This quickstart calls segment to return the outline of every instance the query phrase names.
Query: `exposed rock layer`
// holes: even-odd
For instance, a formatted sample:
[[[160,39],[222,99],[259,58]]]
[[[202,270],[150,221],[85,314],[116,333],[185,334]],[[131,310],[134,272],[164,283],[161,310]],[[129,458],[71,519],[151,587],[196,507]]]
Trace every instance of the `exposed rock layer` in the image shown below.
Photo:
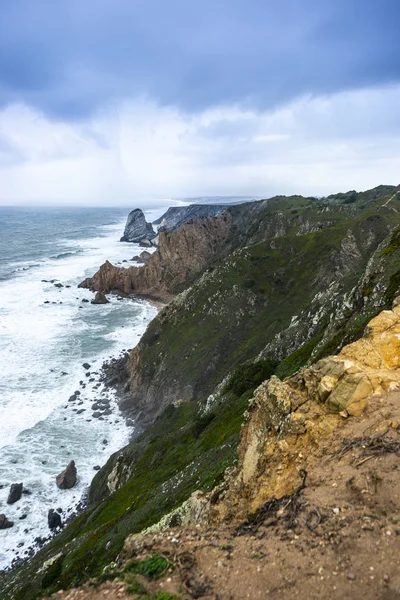
[[[181,207],[171,207],[158,219],[154,223],[155,225],[159,225],[159,231],[165,231],[170,232],[175,230],[184,223],[190,220],[204,217],[217,216],[226,210],[229,205],[227,204],[223,205],[213,204],[206,205],[192,204],[193,205]]]
[[[254,395],[241,436],[238,452],[239,461],[238,468],[225,485],[223,499],[214,509],[221,519],[233,514],[243,516],[256,510],[269,498],[277,498],[293,493],[298,483],[300,469],[309,469],[321,455],[319,448],[322,441],[330,437],[336,428],[344,424],[347,417],[362,415],[372,397],[395,392],[400,400],[400,322],[400,306],[395,302],[392,310],[382,312],[368,324],[363,338],[345,347],[338,356],[328,357],[282,381],[274,376],[259,387]]]
[[[197,275],[201,272],[212,258],[223,245],[229,233],[231,220],[227,213],[217,218],[209,217],[186,223],[173,233],[160,233],[159,246],[142,267],[133,266],[125,268],[117,267],[106,261],[94,276],[83,281],[79,286],[97,291],[107,292],[113,290],[128,294],[135,293],[163,299],[167,299],[189,283]]]

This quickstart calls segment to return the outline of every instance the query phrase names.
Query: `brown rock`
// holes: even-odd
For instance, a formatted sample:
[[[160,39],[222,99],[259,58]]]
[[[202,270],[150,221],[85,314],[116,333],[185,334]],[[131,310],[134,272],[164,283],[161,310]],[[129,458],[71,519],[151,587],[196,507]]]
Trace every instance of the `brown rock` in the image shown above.
[[[209,217],[201,218],[185,223],[177,230],[171,233],[161,232],[159,238],[159,246],[143,266],[117,267],[106,261],[94,275],[80,283],[78,287],[85,288],[106,293],[112,290],[120,291],[124,294],[136,293],[150,296],[164,300],[169,300],[175,291],[193,280],[197,274],[201,272],[211,259],[223,246],[229,234],[231,225],[231,218],[229,213],[225,213],[217,217]]]
[[[65,470],[60,473],[56,478],[57,487],[60,489],[69,489],[75,486],[76,482],[77,472],[74,461],[71,461]]]
[[[103,291],[98,291],[95,296],[95,297],[91,302],[91,304],[105,304],[109,303],[109,301]]]

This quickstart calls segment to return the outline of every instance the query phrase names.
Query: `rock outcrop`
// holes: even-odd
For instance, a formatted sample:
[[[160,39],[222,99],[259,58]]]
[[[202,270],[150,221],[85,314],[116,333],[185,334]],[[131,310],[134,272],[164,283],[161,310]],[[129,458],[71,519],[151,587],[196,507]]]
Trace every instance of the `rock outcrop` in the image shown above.
[[[75,486],[77,477],[77,470],[75,466],[75,462],[71,461],[68,465],[66,469],[59,474],[56,478],[56,484],[59,489],[69,489]]]
[[[19,500],[20,500],[22,494],[23,484],[21,483],[11,484],[9,495],[7,500],[7,504],[13,504]]]
[[[158,226],[158,232],[164,231],[171,232],[175,230],[184,223],[190,220],[204,217],[217,216],[226,210],[229,204],[222,205],[214,204],[205,205],[197,204],[192,204],[192,205],[180,207],[171,207],[158,219],[153,224]]]
[[[171,233],[161,233],[157,250],[150,256],[144,266],[117,267],[106,261],[94,276],[83,281],[78,287],[88,288],[92,290],[106,292],[115,290],[128,295],[134,293],[162,299],[168,299],[175,293],[184,287],[207,266],[209,262],[221,248],[229,234],[231,219],[227,213],[218,217],[208,217],[186,223],[175,232]]]
[[[384,310],[368,324],[363,338],[347,346],[336,356],[328,357],[282,381],[274,376],[259,387],[250,403],[242,431],[238,454],[239,462],[238,467],[223,490],[223,498],[215,510],[221,519],[233,514],[244,517],[246,513],[254,512],[270,498],[277,498],[293,493],[298,483],[300,469],[310,468],[321,456],[321,442],[329,438],[337,428],[344,424],[349,416],[360,417],[373,397],[400,391],[400,307],[397,299],[392,310]]]
[[[56,528],[61,528],[62,522],[60,514],[53,509],[48,510],[48,526],[51,531],[58,529]]]
[[[14,524],[11,520],[10,522],[5,515],[6,514],[0,514],[0,530],[3,529],[11,528]]]
[[[98,291],[95,296],[95,297],[91,302],[91,304],[105,304],[109,303],[109,301],[103,291]]]
[[[156,236],[151,223],[147,223],[143,211],[140,209],[135,209],[129,213],[125,227],[124,234],[119,241],[124,242],[129,242],[138,243],[145,239],[150,240]]]

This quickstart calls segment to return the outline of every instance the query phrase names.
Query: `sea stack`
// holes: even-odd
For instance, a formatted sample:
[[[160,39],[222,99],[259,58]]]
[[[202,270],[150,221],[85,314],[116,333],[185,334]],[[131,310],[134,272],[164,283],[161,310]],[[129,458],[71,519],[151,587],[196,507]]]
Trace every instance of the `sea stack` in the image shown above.
[[[60,489],[69,489],[75,486],[76,482],[77,471],[75,466],[75,462],[71,461],[68,465],[66,469],[59,474],[56,478],[57,487]]]
[[[156,235],[151,224],[152,223],[147,223],[143,212],[141,209],[135,209],[129,213],[123,235],[120,240],[122,242],[129,242],[138,243],[145,239],[149,240],[153,239]]]

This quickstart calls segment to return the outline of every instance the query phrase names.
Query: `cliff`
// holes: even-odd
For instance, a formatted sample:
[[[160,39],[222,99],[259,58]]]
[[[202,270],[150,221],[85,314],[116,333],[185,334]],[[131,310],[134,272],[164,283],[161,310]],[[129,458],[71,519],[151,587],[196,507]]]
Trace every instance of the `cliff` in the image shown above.
[[[362,196],[357,203],[343,204],[343,200],[290,199],[280,198],[229,208],[230,228],[223,250],[225,255],[215,253],[212,267],[204,272],[191,287],[171,301],[152,322],[138,345],[130,354],[124,374],[122,407],[145,421],[150,420],[173,401],[206,400],[233,368],[259,356],[279,362],[279,375],[289,375],[310,360],[330,354],[359,335],[370,318],[391,303],[400,283],[399,265],[400,247],[396,241],[400,222],[400,193],[379,189]]]
[[[190,220],[204,217],[217,216],[228,209],[229,204],[220,204],[222,205],[214,204],[207,205],[197,204],[193,204],[189,206],[177,207],[171,207],[158,219],[154,221],[154,225],[159,225],[158,231],[166,231],[170,232],[175,230],[184,223]]]
[[[138,243],[145,239],[152,240],[156,235],[151,224],[147,223],[143,211],[140,209],[135,209],[129,213],[123,235],[120,240],[122,242],[129,242]]]
[[[268,590],[278,598],[341,597],[353,596],[352,581],[363,600],[390,594],[399,585],[396,525],[400,517],[396,497],[400,490],[396,461],[399,445],[399,311],[397,297],[400,292],[400,190],[382,186],[366,193],[337,195],[329,199],[283,197],[228,208],[226,215],[207,219],[201,236],[201,218],[165,236],[165,263],[159,263],[159,289],[170,294],[185,288],[159,314],[128,359],[120,361],[117,368],[125,409],[140,417],[147,428],[113,456],[92,480],[87,509],[26,564],[0,579],[0,597],[5,600],[28,600],[92,581],[102,593],[105,578],[123,595],[127,585],[142,584],[135,596],[155,594],[160,583],[177,596],[191,598],[206,593],[223,598],[242,598],[247,591],[256,597]],[[156,583],[141,578],[148,559],[158,562],[160,553],[174,564]],[[175,255],[184,263],[187,247],[206,258],[192,269],[184,267],[184,279],[171,277]],[[96,277],[94,285],[122,285],[117,279]],[[171,271],[166,279],[162,268],[169,257]],[[371,583],[369,566],[375,569],[376,579]]]
[[[94,276],[83,281],[78,287],[88,288],[94,291],[118,291],[124,294],[139,294],[166,300],[186,286],[201,272],[224,245],[230,230],[231,219],[229,214],[223,214],[219,218],[207,217],[188,222],[181,226],[176,232],[170,233],[162,232],[159,236],[159,242],[157,250],[153,253],[144,266],[139,267],[133,266],[125,268],[117,267],[106,261]]]

